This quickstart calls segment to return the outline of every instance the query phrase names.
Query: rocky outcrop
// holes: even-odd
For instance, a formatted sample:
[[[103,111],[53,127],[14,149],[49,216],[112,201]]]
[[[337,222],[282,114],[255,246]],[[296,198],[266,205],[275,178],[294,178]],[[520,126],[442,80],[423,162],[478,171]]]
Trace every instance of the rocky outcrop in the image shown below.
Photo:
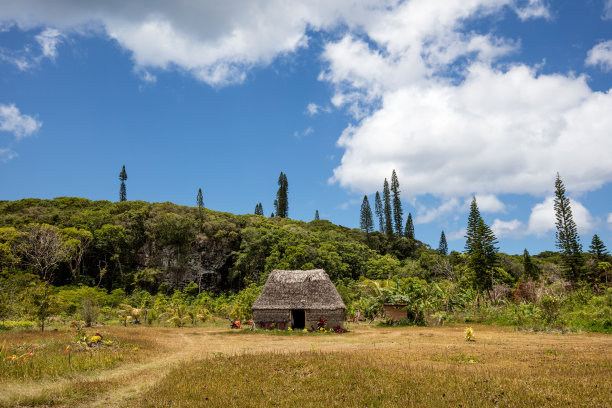
[[[162,245],[153,240],[149,241],[138,250],[138,263],[140,268],[156,268],[162,272],[158,277],[160,283],[164,282],[173,287],[183,288],[191,282],[197,283],[201,290],[216,292],[224,288],[229,270],[233,263],[233,248],[236,244],[229,246],[227,240],[220,236],[209,237],[202,234],[196,236],[194,241],[188,246],[180,247],[169,245]]]

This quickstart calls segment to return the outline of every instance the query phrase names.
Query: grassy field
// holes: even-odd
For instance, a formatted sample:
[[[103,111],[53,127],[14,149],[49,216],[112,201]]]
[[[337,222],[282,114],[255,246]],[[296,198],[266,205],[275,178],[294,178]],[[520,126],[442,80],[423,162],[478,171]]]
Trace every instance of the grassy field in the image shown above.
[[[476,342],[465,342],[464,326],[420,328],[378,328],[359,324],[346,334],[309,334],[281,335],[232,331],[216,328],[189,328],[105,327],[104,338],[114,338],[122,355],[119,360],[90,356],[92,360],[80,369],[40,369],[31,371],[37,375],[13,376],[6,367],[12,360],[3,360],[0,381],[0,406],[198,407],[325,406],[393,407],[400,406],[492,406],[572,406],[609,407],[612,400],[612,336],[599,334],[539,334],[489,326],[474,326]],[[62,366],[55,356],[42,358],[43,354],[60,355],[71,333],[58,331],[43,334],[32,332],[0,334],[0,342],[5,349],[26,350],[33,345],[35,352],[31,364]],[[109,349],[102,353],[118,353]]]

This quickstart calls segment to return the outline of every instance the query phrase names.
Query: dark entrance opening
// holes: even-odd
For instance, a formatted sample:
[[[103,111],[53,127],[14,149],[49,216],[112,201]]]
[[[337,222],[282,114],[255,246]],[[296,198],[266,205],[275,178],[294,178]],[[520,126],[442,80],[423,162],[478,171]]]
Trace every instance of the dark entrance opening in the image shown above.
[[[304,329],[305,327],[305,311],[303,310],[292,310],[293,326],[294,329]]]

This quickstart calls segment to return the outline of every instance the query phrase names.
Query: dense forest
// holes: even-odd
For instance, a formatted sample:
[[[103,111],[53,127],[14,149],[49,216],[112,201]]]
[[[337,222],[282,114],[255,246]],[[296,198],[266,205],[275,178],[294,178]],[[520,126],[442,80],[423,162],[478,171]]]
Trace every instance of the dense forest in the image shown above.
[[[404,233],[398,234],[346,228],[321,219],[308,222],[252,214],[238,215],[166,203],[92,201],[81,198],[60,197],[52,200],[30,199],[0,202],[0,288],[4,299],[3,318],[28,315],[35,320],[36,307],[28,304],[33,288],[46,287],[62,301],[52,311],[57,314],[77,314],[86,300],[108,311],[130,304],[135,308],[154,308],[157,299],[165,298],[164,305],[180,302],[188,308],[197,303],[201,313],[244,318],[250,317],[250,306],[271,270],[324,268],[338,287],[351,315],[357,310],[370,319],[379,318],[383,302],[399,301],[409,304],[409,324],[425,324],[435,315],[441,322],[462,312],[462,319],[474,319],[475,312],[481,321],[503,319],[516,323],[516,310],[506,317],[508,307],[521,308],[521,313],[536,317],[542,322],[561,324],[558,318],[566,300],[581,296],[580,305],[590,305],[593,314],[581,327],[602,331],[612,330],[612,289],[606,289],[610,276],[609,256],[602,243],[602,253],[582,253],[582,279],[578,280],[564,264],[562,254],[548,251],[537,255],[510,255],[494,252],[492,262],[483,266],[484,279],[479,273],[475,254],[452,252],[446,256],[444,248],[433,249]],[[161,315],[170,306],[160,306],[151,315]]]

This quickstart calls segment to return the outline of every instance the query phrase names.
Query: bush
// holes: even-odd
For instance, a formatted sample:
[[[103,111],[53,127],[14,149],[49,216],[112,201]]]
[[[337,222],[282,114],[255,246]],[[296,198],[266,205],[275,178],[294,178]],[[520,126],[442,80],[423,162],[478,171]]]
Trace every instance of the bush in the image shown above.
[[[545,295],[541,297],[540,302],[544,316],[549,324],[554,322],[557,318],[560,310],[560,304],[561,304],[560,300],[557,296],[551,295]]]
[[[100,309],[96,299],[88,297],[81,301],[81,317],[85,323],[86,327],[91,327],[92,323],[96,321],[98,317]]]

